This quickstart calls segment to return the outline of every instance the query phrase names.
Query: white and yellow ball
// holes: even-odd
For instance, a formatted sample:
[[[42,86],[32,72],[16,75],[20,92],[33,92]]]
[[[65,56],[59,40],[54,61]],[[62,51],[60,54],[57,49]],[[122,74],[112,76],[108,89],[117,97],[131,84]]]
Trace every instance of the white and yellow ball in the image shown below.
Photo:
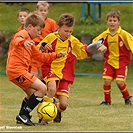
[[[57,114],[57,108],[55,104],[50,102],[43,102],[39,104],[37,108],[37,112],[39,119],[41,119],[46,122],[54,120]]]

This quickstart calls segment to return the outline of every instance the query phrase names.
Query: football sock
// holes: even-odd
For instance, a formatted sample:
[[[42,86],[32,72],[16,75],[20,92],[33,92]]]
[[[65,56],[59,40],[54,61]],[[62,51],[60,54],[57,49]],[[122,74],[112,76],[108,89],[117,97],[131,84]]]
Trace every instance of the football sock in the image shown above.
[[[39,97],[34,95],[34,92],[30,97],[28,101],[23,108],[20,113],[22,115],[23,114],[24,115],[28,115],[39,103],[40,102],[42,101],[42,98]]]
[[[46,96],[44,96],[43,99],[44,101],[54,103],[54,98],[50,98]]]
[[[120,88],[119,88],[122,94],[124,99],[129,98],[130,97],[129,93],[127,89],[127,85],[125,83],[124,86]]]
[[[22,102],[20,110],[21,113],[21,111],[28,101],[29,100],[25,97]]]
[[[56,106],[58,111],[61,112],[65,111],[61,109],[59,105],[59,102]]]
[[[110,86],[103,85],[104,93],[104,97],[105,101],[112,103],[111,102],[111,86],[109,85]]]

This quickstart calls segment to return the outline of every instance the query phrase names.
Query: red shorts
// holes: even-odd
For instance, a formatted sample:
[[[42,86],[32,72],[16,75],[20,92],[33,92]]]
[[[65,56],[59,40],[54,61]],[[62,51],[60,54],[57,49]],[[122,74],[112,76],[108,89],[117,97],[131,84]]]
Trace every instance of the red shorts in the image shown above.
[[[56,90],[56,94],[55,97],[58,97],[60,95],[65,96],[69,98],[69,89],[70,91],[69,85],[70,83],[68,81],[64,80],[60,80],[55,74],[49,73],[45,78],[46,83],[47,83],[52,80],[55,80],[57,84],[56,86],[57,86]]]
[[[118,69],[116,69],[107,63],[104,63],[104,69],[103,74],[103,78],[114,80],[113,79],[119,80],[117,79],[121,80],[125,80],[127,75],[127,66],[122,67]]]
[[[11,80],[12,82],[24,90],[28,89],[30,86],[31,88],[31,86],[33,83],[37,78],[32,74],[28,72],[26,72],[24,73],[15,79]]]

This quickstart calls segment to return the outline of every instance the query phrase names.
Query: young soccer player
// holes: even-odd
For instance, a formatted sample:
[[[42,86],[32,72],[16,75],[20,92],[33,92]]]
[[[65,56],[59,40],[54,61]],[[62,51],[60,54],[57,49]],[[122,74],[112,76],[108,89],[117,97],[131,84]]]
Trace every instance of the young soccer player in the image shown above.
[[[36,9],[36,11],[40,13],[40,15],[41,13],[44,20],[45,26],[42,30],[42,31],[41,35],[34,39],[34,40],[36,43],[37,46],[43,38],[50,33],[55,32],[57,29],[57,25],[55,20],[51,18],[47,17],[48,16],[49,8],[49,3],[46,1],[38,1]]]
[[[24,24],[25,20],[30,12],[29,9],[25,8],[21,8],[18,12],[17,14],[17,18],[19,22],[21,25],[18,29],[18,31],[22,30],[24,28]]]
[[[39,15],[32,13],[27,16],[27,17],[24,24],[24,29],[16,33],[13,37],[10,43],[10,47],[9,47],[7,63],[6,68],[6,73],[8,77],[9,80],[18,86],[25,92],[27,96],[23,99],[20,111],[18,115],[16,116],[16,120],[23,123],[24,124],[30,126],[34,126],[33,122],[31,120],[30,112],[37,106],[39,102],[41,102],[43,97],[46,93],[47,92],[47,88],[45,84],[44,84],[36,77],[33,74],[29,73],[29,68],[31,60],[31,58],[38,60],[41,62],[48,62],[53,60],[59,57],[65,56],[66,54],[65,52],[55,53],[43,53],[36,48],[32,39],[38,36],[41,32],[41,30],[44,26],[44,21]]]
[[[91,44],[88,46],[83,44],[75,37],[72,34],[75,24],[75,20],[73,16],[73,15],[67,13],[60,15],[58,22],[58,29],[56,32],[48,34],[39,44],[38,47],[43,47],[45,48],[45,52],[51,53],[52,52],[57,52],[62,51],[67,52],[68,56],[57,59],[53,61],[49,61],[49,63],[43,64],[42,71],[43,77],[44,77],[47,84],[48,89],[48,93],[46,97],[44,97],[44,101],[55,102],[54,97],[58,98],[60,102],[56,104],[57,106],[58,112],[57,116],[54,120],[54,122],[60,122],[61,120],[61,112],[65,111],[68,105],[68,101],[70,89],[69,85],[73,83],[74,81],[74,68],[76,59],[79,60],[86,58],[90,56],[99,50],[103,51],[105,47],[102,45],[103,41],[102,39],[95,43],[96,44]],[[41,122],[41,121],[42,120],[38,121]]]
[[[104,94],[104,101],[100,104],[103,105],[111,105],[112,101],[111,100],[111,84],[114,79],[116,79],[116,83],[124,99],[125,103],[125,105],[131,105],[131,97],[129,92],[127,88],[126,80],[127,74],[127,68],[130,62],[131,51],[133,54],[133,36],[129,33],[121,28],[120,23],[120,17],[121,15],[119,11],[110,11],[107,15],[106,24],[107,22],[108,29],[106,30],[98,36],[99,37],[94,38],[93,42],[97,41],[100,38],[104,38],[104,44],[107,48],[107,50],[104,54],[104,60],[105,58],[103,76],[104,82],[103,86]]]
[[[49,3],[46,1],[38,1],[36,9],[37,12],[41,14],[44,20],[45,26],[42,30],[41,33],[42,31],[41,35],[40,35],[36,38],[34,39],[35,45],[38,45],[41,40],[47,35],[50,33],[55,32],[57,29],[57,25],[55,20],[51,18],[47,17],[48,16],[49,8]],[[39,79],[43,79],[42,78],[41,66],[42,64],[35,60],[32,60],[31,69],[31,73],[32,73],[38,77]],[[43,80],[42,80],[43,82],[45,81]]]

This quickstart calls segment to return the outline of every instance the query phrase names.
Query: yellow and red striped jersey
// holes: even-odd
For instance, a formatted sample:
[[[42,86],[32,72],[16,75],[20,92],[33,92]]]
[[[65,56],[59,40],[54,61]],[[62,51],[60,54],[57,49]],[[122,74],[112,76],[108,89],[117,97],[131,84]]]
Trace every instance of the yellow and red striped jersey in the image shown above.
[[[58,33],[58,31],[57,31],[53,33],[51,33],[44,38],[39,44],[38,47],[41,46],[42,43],[51,43],[53,50],[51,51],[46,51],[49,52],[54,52],[58,53],[62,51],[63,52],[67,52],[68,54],[67,56],[56,59],[54,61],[50,61],[49,64],[43,64],[42,69],[43,76],[49,72],[56,74],[60,79],[64,79],[72,83],[73,83],[74,77],[74,71],[75,63],[76,59],[79,60],[86,58],[90,55],[87,50],[87,45],[82,44],[77,38],[72,35],[66,40],[64,41],[61,39]]]
[[[113,34],[110,33],[109,28],[105,31],[95,38],[93,39],[93,43],[94,42],[100,39],[100,38],[104,38],[105,42],[104,40],[104,44],[107,48],[107,50],[104,54],[104,57],[105,61],[116,69],[118,69],[123,66],[125,66],[129,64],[131,59],[130,60],[131,56],[131,51],[133,54],[133,36],[131,34],[124,30],[119,26],[118,30]]]

